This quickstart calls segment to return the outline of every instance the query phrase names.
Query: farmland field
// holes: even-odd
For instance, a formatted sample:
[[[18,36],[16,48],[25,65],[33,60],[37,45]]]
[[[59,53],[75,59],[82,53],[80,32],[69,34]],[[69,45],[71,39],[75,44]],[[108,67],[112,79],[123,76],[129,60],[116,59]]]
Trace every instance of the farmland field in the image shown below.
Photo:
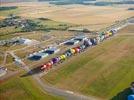
[[[109,39],[98,45],[96,47],[90,48],[86,51],[69,59],[59,66],[59,68],[55,70],[53,70],[42,78],[46,83],[52,84],[60,88],[63,88],[68,90],[73,91],[87,95],[91,95],[103,98],[104,99],[112,99],[114,100],[114,96],[116,97],[118,93],[119,93],[129,87],[130,83],[133,81],[134,77],[134,71],[133,67],[134,63],[134,43],[133,45],[134,39],[133,28],[134,26],[129,26],[119,31],[118,35]],[[117,97],[117,100],[126,100]]]
[[[45,93],[43,93],[39,87],[37,85],[30,77],[25,78],[23,77],[18,76],[14,77],[9,79],[10,80],[5,81],[1,81],[0,84],[0,96],[1,100],[19,100],[17,99],[22,100],[38,100],[36,99],[43,100],[62,100],[61,98],[54,96],[50,96],[49,94]]]
[[[18,12],[17,14],[24,17],[33,18],[38,18],[42,17],[52,19],[56,21],[71,23],[75,24],[90,25],[92,29],[94,27],[92,26],[96,27],[95,25],[100,25],[100,27],[104,26],[105,28],[105,25],[112,23],[116,21],[124,19],[128,17],[131,17],[133,13],[133,11],[126,10],[128,9],[128,6],[106,6],[108,7],[102,6],[93,6],[87,5],[89,6],[83,5],[62,5],[64,6],[53,5],[46,3],[39,3],[35,2],[37,3],[11,3],[3,4],[3,6],[17,6],[19,10],[19,14]],[[34,11],[33,9],[34,7]]]
[[[83,41],[75,45],[70,46],[64,45],[63,41],[64,42],[76,36],[81,35],[85,35],[89,38],[97,37],[97,32],[111,29],[116,24],[122,24],[127,23],[127,19],[133,16],[133,10],[128,10],[129,6],[125,5],[98,6],[76,4],[70,5],[54,5],[47,2],[15,2],[13,3],[1,3],[0,18],[0,68],[3,67],[7,68],[7,74],[1,77],[0,78],[0,100],[62,100],[62,98],[74,100],[73,98],[77,98],[81,99],[82,96],[89,97],[93,97],[98,98],[104,100],[126,100],[126,93],[124,97],[120,96],[125,92],[129,93],[127,90],[133,80],[134,82],[134,67],[133,69],[134,61],[134,25],[130,25],[120,30],[117,35],[114,36],[97,45],[90,48],[79,54],[74,55],[65,61],[58,63],[55,65],[51,64],[55,67],[48,70],[42,70],[41,66],[47,62],[52,58],[61,56],[65,51],[78,45],[83,44]],[[39,60],[35,60],[35,61],[28,59],[29,55],[34,54],[51,46],[55,46],[61,51]],[[34,40],[32,44],[29,44],[14,42],[13,39],[18,37]],[[80,31],[70,31],[71,29],[86,30],[88,29],[88,32]],[[25,42],[29,42],[26,39]],[[63,45],[59,44],[63,43]]]

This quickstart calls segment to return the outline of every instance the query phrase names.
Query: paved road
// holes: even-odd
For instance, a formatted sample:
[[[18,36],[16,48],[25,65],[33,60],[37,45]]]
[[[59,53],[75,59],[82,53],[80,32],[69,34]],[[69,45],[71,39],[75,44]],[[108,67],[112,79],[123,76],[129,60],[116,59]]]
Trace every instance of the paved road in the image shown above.
[[[47,84],[44,84],[40,78],[36,76],[33,76],[33,77],[38,83],[38,85],[39,83],[42,88],[42,90],[43,88],[45,92],[46,91],[50,93],[55,95],[62,96],[66,99],[69,100],[98,100],[96,98],[84,96],[84,95],[77,94],[70,91],[59,89],[55,87],[46,85]]]

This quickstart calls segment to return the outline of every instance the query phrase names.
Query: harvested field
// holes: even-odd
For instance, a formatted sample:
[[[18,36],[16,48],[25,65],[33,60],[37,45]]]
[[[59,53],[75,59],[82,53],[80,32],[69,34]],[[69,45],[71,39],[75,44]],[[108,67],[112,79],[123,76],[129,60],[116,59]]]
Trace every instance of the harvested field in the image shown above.
[[[133,12],[131,11],[125,10],[129,7],[125,6],[127,7],[122,6],[124,7],[106,7],[101,6],[99,7],[95,6],[75,5],[66,5],[62,6],[52,5],[45,3],[13,3],[9,4],[4,4],[2,5],[9,6],[19,6],[20,12],[19,10],[19,15],[26,17],[37,18],[43,17],[51,19],[58,21],[71,23],[78,24],[96,24],[107,23],[111,23],[118,20],[124,19],[133,15]],[[34,10],[32,9],[34,6]]]

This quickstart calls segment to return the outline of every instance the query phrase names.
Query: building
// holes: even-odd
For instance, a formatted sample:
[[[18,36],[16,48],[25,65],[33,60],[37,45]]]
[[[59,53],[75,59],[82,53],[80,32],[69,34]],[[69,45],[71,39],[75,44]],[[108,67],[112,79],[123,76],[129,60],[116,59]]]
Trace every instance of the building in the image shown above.
[[[55,47],[50,47],[43,52],[49,54],[54,54],[60,51],[61,50]]]
[[[31,60],[39,60],[44,58],[52,54],[56,53],[60,51],[60,49],[58,49],[55,47],[50,47],[44,50],[39,51],[32,54],[30,54],[28,58]]]
[[[70,40],[66,42],[65,41],[65,45],[74,45],[79,43],[79,40]]]
[[[83,41],[87,39],[87,37],[83,35],[79,35],[81,36],[76,36],[74,39],[74,40]]]
[[[32,55],[29,56],[29,59],[32,60],[39,60],[48,56],[49,54],[41,52],[37,52],[39,53],[36,53]]]
[[[32,44],[32,40],[23,38],[19,38],[21,39],[18,39],[18,42],[21,44],[23,44],[27,45]]]

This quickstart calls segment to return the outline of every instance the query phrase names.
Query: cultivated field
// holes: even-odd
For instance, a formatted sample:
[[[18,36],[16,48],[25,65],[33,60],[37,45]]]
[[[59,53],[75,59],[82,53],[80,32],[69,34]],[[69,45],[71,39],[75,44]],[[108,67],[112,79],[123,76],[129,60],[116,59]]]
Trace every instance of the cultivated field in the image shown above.
[[[127,10],[129,6],[110,6],[103,7],[105,6],[98,6],[100,7],[95,6],[91,6],[87,5],[88,6],[82,5],[65,5],[61,6],[55,5],[51,5],[47,3],[14,3],[10,4],[3,4],[3,6],[18,6],[18,9],[16,9],[18,15],[25,17],[33,18],[37,18],[44,17],[52,19],[56,21],[58,21],[70,23],[86,25],[89,25],[88,29],[95,29],[94,27],[100,28],[104,27],[108,24],[110,24],[116,21],[124,19],[133,15],[133,11],[129,11]],[[19,14],[18,12],[19,9]],[[33,9],[34,7],[34,11]],[[13,11],[14,13],[14,10]]]
[[[100,97],[104,100],[104,99],[109,100],[107,99],[118,100],[125,100],[126,96],[125,98],[120,97],[121,92],[125,92],[125,89],[129,87],[130,83],[133,81],[134,77],[134,71],[133,67],[134,63],[134,43],[133,45],[134,40],[134,36],[133,32],[134,32],[133,26],[129,26],[119,31],[118,35],[109,39],[97,46],[89,49],[81,54],[75,56],[69,59],[63,63],[59,65],[59,69],[53,70],[42,78],[46,84],[46,82],[52,84],[60,88],[63,88],[68,90],[73,91],[87,95],[91,95],[95,96]]]

